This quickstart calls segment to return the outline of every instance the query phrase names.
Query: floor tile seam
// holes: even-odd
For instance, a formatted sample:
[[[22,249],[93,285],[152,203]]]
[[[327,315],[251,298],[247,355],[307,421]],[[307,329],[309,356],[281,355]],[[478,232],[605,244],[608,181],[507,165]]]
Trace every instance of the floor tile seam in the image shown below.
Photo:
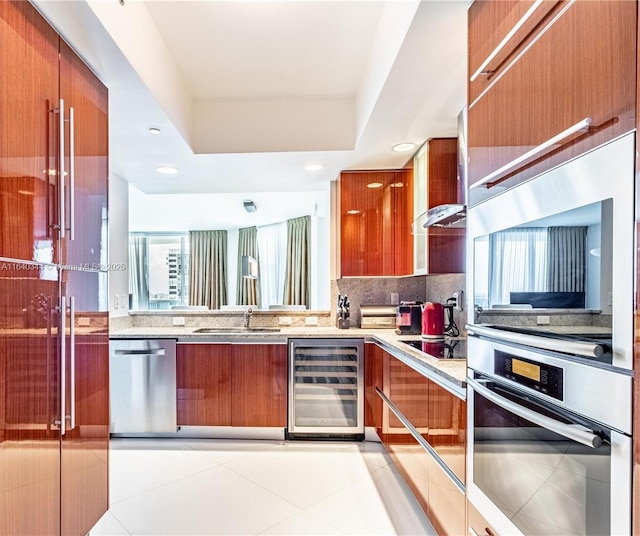
[[[363,459],[367,473],[357,477],[324,496],[317,501],[310,505],[302,507],[294,503],[270,489],[228,466],[223,465],[229,470],[250,482],[262,488],[299,509],[304,509],[309,508],[333,495],[358,482],[365,478],[372,478],[372,474],[375,473],[384,468],[385,467],[377,467],[371,471]]]
[[[133,536],[133,533],[130,531],[128,529],[123,523],[115,514],[115,513],[110,510],[110,507],[107,512],[112,516],[112,517],[122,528],[129,536]],[[87,536],[91,536],[91,532],[89,532]]]
[[[300,513],[304,513],[313,517],[320,522],[324,523],[324,524],[328,525],[336,530],[341,534],[346,534],[342,530],[334,525],[307,511],[307,508],[299,510],[301,512],[297,512],[271,525],[260,532],[256,533],[256,536],[264,534],[268,531],[274,527],[291,519]]]
[[[231,472],[235,475],[247,481],[254,485],[259,487],[267,492],[272,495],[296,508],[299,511],[295,514],[302,512],[304,508],[292,502],[286,498],[276,493],[272,490],[244,475],[227,466],[222,466]]]
[[[183,480],[191,478],[199,474],[216,469],[223,467],[221,464],[216,464],[215,466],[200,470],[185,476],[177,478],[172,480],[144,490],[134,494],[122,499],[109,503],[109,507],[120,504],[121,503],[152,491],[160,489],[167,486],[172,485]]]

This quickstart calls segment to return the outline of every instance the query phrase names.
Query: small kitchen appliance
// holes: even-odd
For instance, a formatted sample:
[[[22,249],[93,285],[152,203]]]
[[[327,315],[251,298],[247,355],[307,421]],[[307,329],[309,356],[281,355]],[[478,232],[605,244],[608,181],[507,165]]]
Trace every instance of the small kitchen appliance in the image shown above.
[[[421,334],[422,310],[421,306],[423,302],[403,302],[398,306],[396,308],[396,314],[395,318],[396,328],[396,333],[400,335],[411,334]]]
[[[396,319],[396,307],[391,305],[360,305],[361,324],[361,328],[366,329],[383,329],[381,328],[391,329],[394,327]]]
[[[421,305],[421,336],[425,339],[440,339],[444,338],[444,308],[441,303],[427,302]]]

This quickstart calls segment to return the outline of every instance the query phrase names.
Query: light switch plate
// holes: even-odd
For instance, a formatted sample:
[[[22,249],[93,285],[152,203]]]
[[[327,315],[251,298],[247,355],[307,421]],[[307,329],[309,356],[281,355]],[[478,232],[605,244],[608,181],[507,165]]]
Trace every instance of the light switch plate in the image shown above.
[[[185,317],[173,317],[173,326],[185,326]]]

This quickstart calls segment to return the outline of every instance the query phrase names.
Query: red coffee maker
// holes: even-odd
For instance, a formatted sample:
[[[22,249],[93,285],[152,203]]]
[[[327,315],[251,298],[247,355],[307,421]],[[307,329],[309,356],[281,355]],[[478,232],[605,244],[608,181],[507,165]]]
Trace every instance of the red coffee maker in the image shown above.
[[[439,303],[427,302],[422,304],[421,331],[421,335],[423,339],[428,339],[432,340],[444,338],[444,306]]]

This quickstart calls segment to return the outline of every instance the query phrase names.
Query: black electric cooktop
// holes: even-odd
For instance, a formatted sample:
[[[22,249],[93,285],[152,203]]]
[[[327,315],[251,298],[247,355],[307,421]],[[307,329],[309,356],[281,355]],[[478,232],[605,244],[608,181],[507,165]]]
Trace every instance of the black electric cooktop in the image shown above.
[[[466,359],[467,355],[466,350],[466,340],[462,339],[446,338],[439,340],[427,340],[423,339],[403,340],[399,340],[399,342],[409,345],[430,356],[439,359]]]

